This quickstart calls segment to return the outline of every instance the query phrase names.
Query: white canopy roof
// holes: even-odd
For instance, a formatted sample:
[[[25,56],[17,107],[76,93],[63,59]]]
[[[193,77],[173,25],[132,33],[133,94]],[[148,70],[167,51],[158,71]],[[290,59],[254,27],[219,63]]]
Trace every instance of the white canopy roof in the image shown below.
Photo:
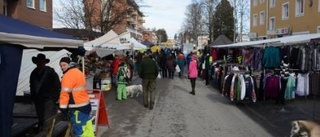
[[[116,52],[117,51],[127,50],[131,50],[131,46],[133,46],[133,50],[147,49],[147,47],[148,46],[144,45],[133,38],[131,38],[130,32],[125,32],[119,35],[118,35],[113,31],[111,30],[106,34],[92,41],[85,43],[84,46],[87,51],[94,51],[99,55],[97,56],[103,57],[111,54]]]
[[[61,67],[60,69],[59,62],[62,57],[66,57],[69,52],[67,50],[53,51],[47,51],[41,52],[37,50],[33,49],[24,49],[23,52],[21,63],[20,71],[19,76],[17,90],[16,95],[21,96],[25,95],[24,94],[24,91],[29,91],[30,89],[29,84],[29,80],[31,73],[36,67],[36,66],[37,65],[33,64],[32,59],[33,56],[37,56],[38,53],[42,53],[46,55],[46,58],[50,59],[50,62],[47,64],[46,65],[51,67],[56,71],[59,76],[60,79],[62,75]]]
[[[266,44],[273,44],[276,46],[289,45],[303,43],[310,42],[310,40],[315,39],[319,39],[320,37],[320,33],[317,33],[313,34],[308,34],[296,35],[284,37],[278,38],[270,39],[255,41],[243,42],[230,44],[224,45],[211,46],[216,48],[233,47],[237,47],[254,46],[260,46]]]
[[[53,38],[37,36],[28,35],[22,34],[8,33],[4,32],[0,32],[0,41],[3,42],[14,44],[22,45],[28,48],[36,48],[43,49],[44,47],[55,48],[62,48],[60,47],[69,48],[77,48],[82,45],[83,45],[83,41],[81,40],[66,39],[58,38]]]
[[[134,50],[147,49],[147,46],[139,42],[134,38],[130,38],[130,41],[133,46],[133,48]]]
[[[90,51],[91,50],[95,47],[98,47],[105,43],[106,43],[114,38],[118,37],[118,35],[112,30],[109,31],[109,32],[100,37],[88,42],[84,43],[84,47],[85,49]]]

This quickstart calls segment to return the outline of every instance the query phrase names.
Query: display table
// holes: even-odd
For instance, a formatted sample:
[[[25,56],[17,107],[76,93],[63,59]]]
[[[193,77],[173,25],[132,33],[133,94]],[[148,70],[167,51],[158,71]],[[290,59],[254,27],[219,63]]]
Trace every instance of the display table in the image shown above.
[[[24,136],[29,132],[30,132],[35,125],[38,124],[38,119],[36,118],[24,117],[26,118],[13,118],[13,122],[11,128],[11,136],[14,137],[19,137]]]

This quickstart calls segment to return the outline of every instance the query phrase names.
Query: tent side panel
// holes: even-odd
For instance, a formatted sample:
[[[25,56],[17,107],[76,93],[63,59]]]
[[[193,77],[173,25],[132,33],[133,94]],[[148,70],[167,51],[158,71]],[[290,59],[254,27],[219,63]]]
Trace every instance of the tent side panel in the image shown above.
[[[20,68],[22,56],[22,50],[21,46],[16,46],[7,44],[5,45],[0,45],[0,111],[1,109],[0,118],[0,135],[6,137],[7,137],[11,136],[11,132],[12,118],[13,108],[15,97],[17,86],[18,79]]]

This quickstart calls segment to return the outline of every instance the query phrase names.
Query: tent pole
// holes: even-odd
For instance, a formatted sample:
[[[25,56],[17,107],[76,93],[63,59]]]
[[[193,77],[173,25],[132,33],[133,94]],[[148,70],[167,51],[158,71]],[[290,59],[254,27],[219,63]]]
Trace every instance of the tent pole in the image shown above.
[[[84,56],[81,57],[82,63],[82,71],[84,75],[85,73],[85,68],[84,61],[85,63],[84,58]]]

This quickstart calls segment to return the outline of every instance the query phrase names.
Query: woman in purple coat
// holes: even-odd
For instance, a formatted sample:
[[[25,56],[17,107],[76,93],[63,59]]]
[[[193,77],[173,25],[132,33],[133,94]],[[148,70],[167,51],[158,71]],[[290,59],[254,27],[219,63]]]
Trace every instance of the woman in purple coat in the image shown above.
[[[197,60],[197,56],[196,55],[192,55],[190,65],[189,63],[188,76],[189,80],[190,78],[192,90],[190,93],[191,94],[195,95],[195,87],[196,81],[198,74]]]

